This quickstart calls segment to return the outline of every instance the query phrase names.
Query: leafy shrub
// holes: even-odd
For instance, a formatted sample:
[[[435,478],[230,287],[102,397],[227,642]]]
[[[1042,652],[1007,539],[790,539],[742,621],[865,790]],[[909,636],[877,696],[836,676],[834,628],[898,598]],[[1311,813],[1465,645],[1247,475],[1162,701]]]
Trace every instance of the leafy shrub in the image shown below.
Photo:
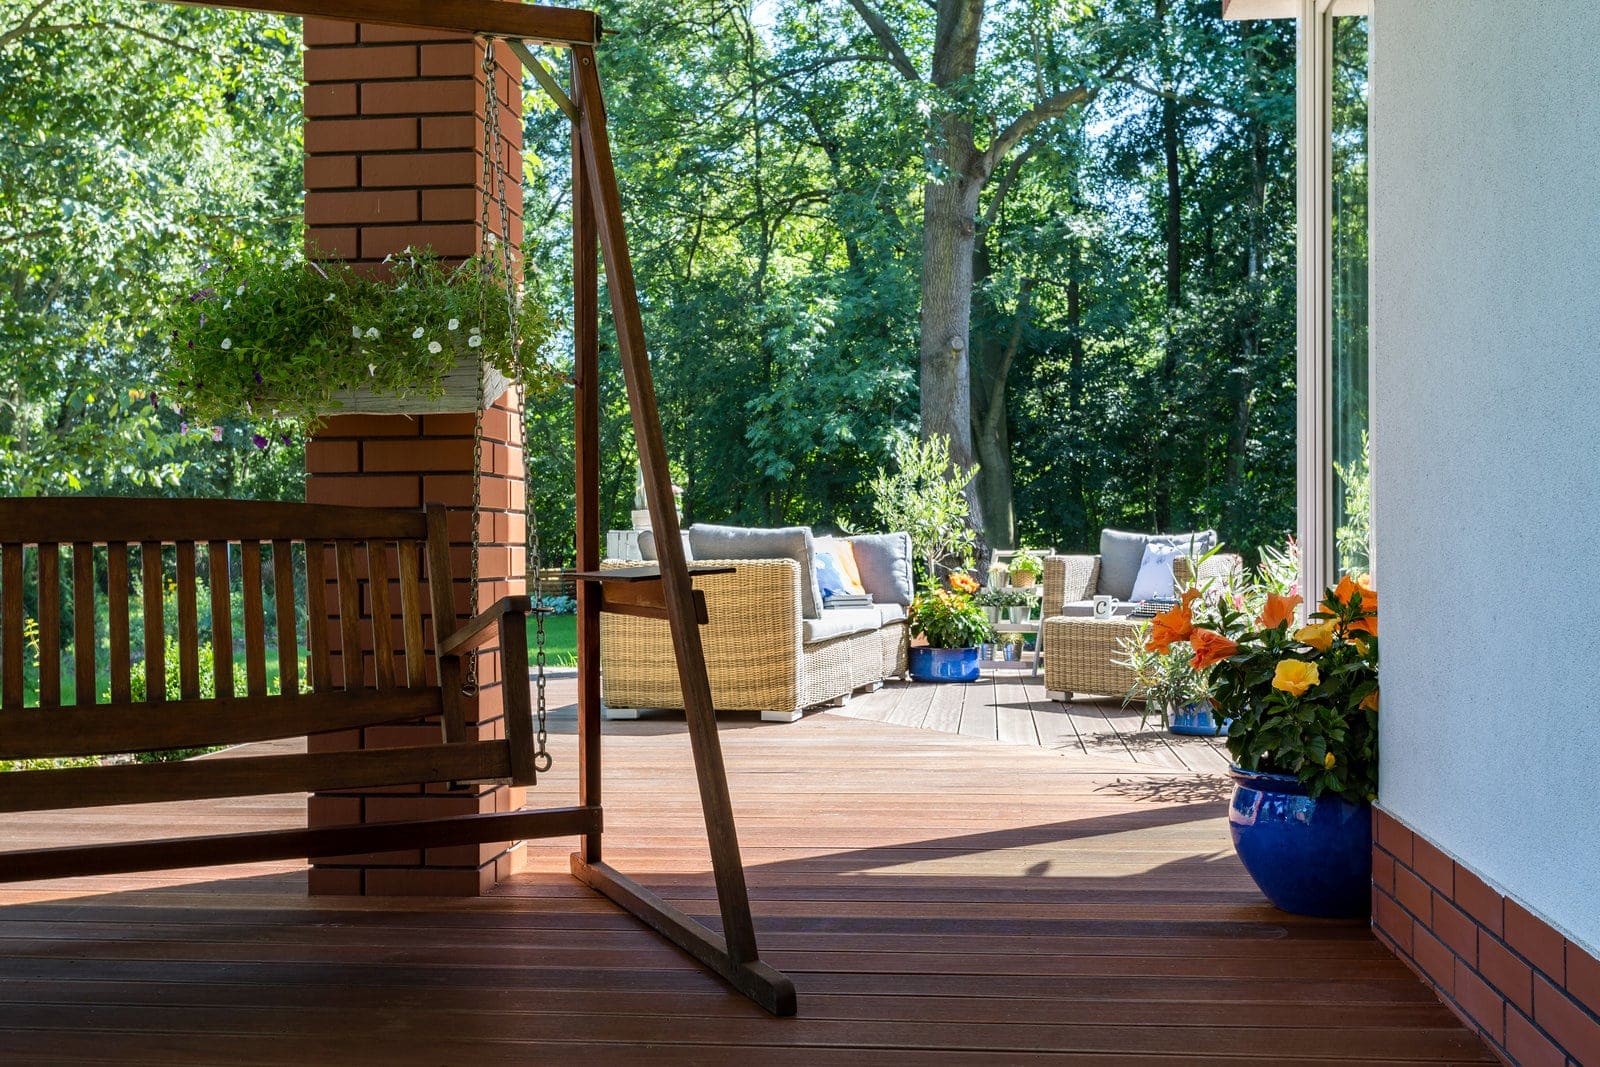
[[[964,648],[976,646],[992,639],[993,631],[982,609],[969,594],[951,589],[931,588],[916,596],[911,605],[908,619],[913,636],[925,636],[929,645],[934,648]]]

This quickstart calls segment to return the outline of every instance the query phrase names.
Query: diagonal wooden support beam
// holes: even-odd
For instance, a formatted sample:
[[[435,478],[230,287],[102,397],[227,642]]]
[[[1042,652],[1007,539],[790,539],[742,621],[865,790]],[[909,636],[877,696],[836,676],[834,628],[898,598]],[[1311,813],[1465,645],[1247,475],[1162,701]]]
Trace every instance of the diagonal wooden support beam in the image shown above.
[[[593,48],[581,45],[572,47],[572,82],[582,106],[576,128],[605,267],[649,511],[658,543],[660,581],[683,697],[724,932],[715,946],[696,935],[674,940],[701,955],[688,941],[722,957],[733,972],[744,973],[760,962],[693,595],[673,494],[632,266],[629,254],[618,187],[607,134],[605,108]]]
[[[553,74],[545,64],[532,50],[526,42],[511,38],[507,44],[546,94],[566,116],[569,121],[576,123],[578,119],[577,108],[573,101],[560,86]]]

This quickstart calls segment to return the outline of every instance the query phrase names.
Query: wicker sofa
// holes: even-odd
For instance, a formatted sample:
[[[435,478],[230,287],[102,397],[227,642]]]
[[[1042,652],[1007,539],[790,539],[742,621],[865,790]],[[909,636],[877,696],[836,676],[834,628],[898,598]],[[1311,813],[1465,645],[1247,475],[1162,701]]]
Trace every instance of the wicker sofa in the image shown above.
[[[905,674],[910,638],[903,606],[884,602],[870,608],[820,611],[820,618],[804,617],[800,564],[792,558],[700,560],[694,562],[733,568],[733,573],[695,575],[692,583],[705,594],[709,622],[700,629],[714,704],[717,711],[757,711],[764,721],[794,722],[809,708],[845,702],[857,690],[879,687],[885,679]],[[601,672],[606,718],[637,718],[645,710],[684,708],[666,622],[606,613],[601,619]],[[608,561],[604,567],[638,565]]]
[[[1054,555],[1045,559],[1043,614],[1041,636],[1047,696],[1064,701],[1079,693],[1123,696],[1135,691],[1136,681],[1130,669],[1115,662],[1121,655],[1119,643],[1139,622],[1128,617],[1133,603],[1118,603],[1116,615],[1106,621],[1092,618],[1092,598],[1107,593],[1101,587],[1101,555]],[[1217,553],[1200,565],[1198,575],[1191,576],[1190,560],[1180,556],[1172,562],[1177,586],[1186,587],[1194,580],[1203,581],[1238,573],[1244,565],[1241,556]]]

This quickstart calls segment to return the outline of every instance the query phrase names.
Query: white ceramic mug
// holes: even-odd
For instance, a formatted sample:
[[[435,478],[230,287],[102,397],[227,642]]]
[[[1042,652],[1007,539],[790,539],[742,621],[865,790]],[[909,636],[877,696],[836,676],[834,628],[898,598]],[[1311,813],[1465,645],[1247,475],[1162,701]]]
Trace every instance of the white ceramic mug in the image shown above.
[[[1100,595],[1093,598],[1093,617],[1098,620],[1107,620],[1113,617],[1114,607],[1116,603],[1116,598],[1108,595]]]

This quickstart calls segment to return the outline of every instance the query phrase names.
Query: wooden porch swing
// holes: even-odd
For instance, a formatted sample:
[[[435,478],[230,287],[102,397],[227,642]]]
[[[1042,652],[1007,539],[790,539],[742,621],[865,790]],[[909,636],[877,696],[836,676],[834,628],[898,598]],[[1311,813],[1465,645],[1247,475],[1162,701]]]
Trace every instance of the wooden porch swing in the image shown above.
[[[0,775],[0,811],[23,811],[431,782],[533,784],[544,755],[535,743],[524,620],[541,609],[534,597],[513,595],[455,629],[449,541],[443,507],[420,512],[268,503],[56,499],[6,501],[0,511],[0,760],[143,751],[286,738],[438,715],[440,743],[394,748],[17,772]],[[602,26],[593,12],[492,0],[178,0],[183,3],[470,34],[505,41],[572,124],[575,396],[579,802],[576,806],[449,818],[0,853],[0,882],[573,835],[582,836],[571,873],[653,927],[774,1015],[796,1013],[794,984],[759,957],[698,626],[706,615],[683,552],[608,135],[595,54]],[[723,929],[713,931],[604,862],[598,622],[606,611],[667,619],[677,662]],[[659,548],[659,569],[599,570],[599,288],[597,250],[603,255],[647,501]],[[496,632],[505,658],[505,739],[469,740],[460,700],[463,659]],[[62,707],[59,646],[61,544],[71,545],[78,702]],[[24,707],[24,554],[37,557],[40,661],[39,707]],[[110,589],[111,703],[95,704],[94,575],[99,550]],[[216,698],[201,698],[196,563],[202,549],[210,555]],[[345,651],[359,648],[363,583],[374,622],[388,618],[391,574],[400,586],[400,648],[387,626],[372,625],[375,686],[350,669]],[[130,663],[130,549],[137,550],[145,610],[145,695],[135,700]],[[242,564],[246,697],[233,698],[232,596],[224,576],[234,553]],[[175,561],[179,700],[165,701],[164,575],[166,559]],[[309,693],[298,693],[294,598],[298,558],[308,593]],[[275,604],[281,693],[268,695],[262,577],[271,574]],[[421,574],[426,561],[438,685],[426,684]],[[571,56],[569,93],[531,48],[562,47]],[[329,607],[339,622],[342,679],[330,673]],[[326,603],[330,546],[339,603]],[[396,677],[396,653],[403,653],[404,678]]]

